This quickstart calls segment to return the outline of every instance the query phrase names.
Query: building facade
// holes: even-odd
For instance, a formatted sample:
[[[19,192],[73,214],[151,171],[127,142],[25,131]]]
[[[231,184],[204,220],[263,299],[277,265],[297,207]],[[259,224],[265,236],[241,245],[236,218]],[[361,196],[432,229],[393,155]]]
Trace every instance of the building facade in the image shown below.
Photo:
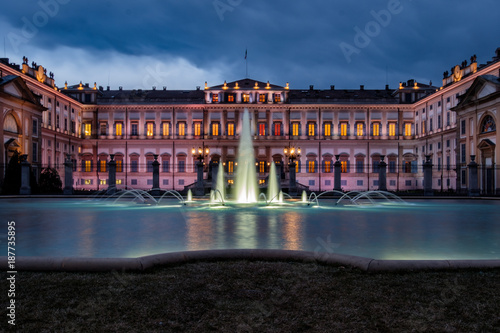
[[[496,125],[499,100],[497,79],[500,75],[500,49],[488,64],[478,65],[475,56],[443,74],[443,85],[439,87],[408,80],[395,89],[366,89],[362,86],[354,90],[336,89],[334,85],[327,89],[291,89],[289,84],[277,85],[248,78],[231,82],[184,91],[153,88],[149,90],[113,90],[83,83],[57,88],[52,73],[47,76],[43,67],[24,59],[22,66],[10,64],[6,58],[0,61],[1,77],[16,76],[28,87],[44,109],[39,117],[40,131],[36,142],[40,145],[38,161],[41,167],[49,166],[57,168],[62,178],[62,162],[68,153],[74,163],[74,188],[79,189],[105,189],[108,185],[108,162],[113,158],[117,163],[117,187],[152,189],[152,164],[156,157],[160,163],[160,188],[181,190],[196,181],[194,148],[210,149],[205,158],[204,178],[210,182],[212,165],[223,166],[228,185],[233,184],[237,166],[238,144],[243,111],[247,108],[250,114],[259,182],[264,183],[273,162],[281,162],[284,167],[282,175],[286,183],[289,158],[284,152],[285,147],[301,148],[301,155],[296,166],[297,182],[314,191],[332,190],[334,182],[333,164],[338,159],[341,164],[341,185],[344,190],[378,190],[378,169],[382,156],[387,164],[387,188],[391,191],[411,191],[424,189],[422,165],[428,155],[433,164],[433,189],[437,191],[462,190],[468,187],[466,169],[472,155],[478,155],[483,176],[481,192],[496,193],[500,187],[496,159],[498,155]],[[12,120],[5,122],[5,115],[15,108],[0,100],[3,112],[1,136],[5,146]],[[25,153],[34,146],[25,144],[15,148]],[[468,130],[462,135],[461,125],[465,118]],[[470,123],[471,113],[477,112],[477,117]],[[482,132],[482,126],[487,124],[488,131]],[[19,129],[26,125],[17,120]],[[471,90],[480,91],[473,98]],[[5,156],[1,163],[9,162]]]

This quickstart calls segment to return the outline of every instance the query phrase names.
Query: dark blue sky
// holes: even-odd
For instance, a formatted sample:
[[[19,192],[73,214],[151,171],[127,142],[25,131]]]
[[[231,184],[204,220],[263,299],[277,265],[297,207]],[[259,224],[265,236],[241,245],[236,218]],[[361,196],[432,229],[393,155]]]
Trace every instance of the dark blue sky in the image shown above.
[[[156,0],[134,1],[19,0],[2,4],[0,15],[0,31],[5,40],[5,52],[0,52],[19,64],[24,56],[54,72],[57,85],[74,84],[81,81],[104,86],[150,89],[152,85],[172,89],[193,89],[204,84],[213,85],[245,77],[245,50],[248,50],[248,71],[250,77],[280,85],[290,82],[290,88],[329,88],[331,84],[339,88],[356,88],[363,83],[367,89],[383,88],[387,82],[395,88],[399,82],[411,79],[440,86],[443,72],[476,54],[480,63],[490,60],[500,43],[500,2],[496,0],[464,1],[402,0],[323,1],[245,0]]]

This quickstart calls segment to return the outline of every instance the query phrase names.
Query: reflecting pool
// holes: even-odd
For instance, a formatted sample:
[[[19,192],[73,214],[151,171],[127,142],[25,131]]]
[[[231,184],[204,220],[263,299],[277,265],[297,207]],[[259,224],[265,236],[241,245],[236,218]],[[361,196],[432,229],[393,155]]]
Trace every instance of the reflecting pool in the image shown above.
[[[321,199],[319,207],[300,205],[238,207],[193,205],[184,206],[174,199],[165,200],[163,205],[125,204],[115,204],[75,199],[0,199],[0,216],[4,225],[0,243],[6,245],[7,222],[14,220],[16,224],[16,256],[101,257],[136,257],[153,254],[191,250],[220,249],[283,249],[338,253],[382,259],[500,259],[500,201],[470,200],[440,200],[412,201],[408,204],[335,205],[335,200]]]

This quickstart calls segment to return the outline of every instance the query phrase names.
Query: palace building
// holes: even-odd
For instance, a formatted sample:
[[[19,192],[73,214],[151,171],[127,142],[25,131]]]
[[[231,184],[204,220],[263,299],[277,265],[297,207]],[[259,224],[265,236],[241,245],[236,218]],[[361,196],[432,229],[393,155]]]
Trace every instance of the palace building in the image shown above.
[[[0,137],[3,143],[0,149],[0,182],[4,175],[6,165],[15,150],[25,155],[36,171],[49,166],[57,169],[63,179],[65,158],[68,154],[73,162],[73,188],[91,190],[108,188],[108,164],[112,156],[117,164],[117,188],[152,189],[152,165],[156,158],[160,164],[160,188],[182,190],[196,182],[195,162],[201,157],[192,154],[193,150],[203,149],[204,177],[210,183],[212,165],[223,166],[228,185],[232,184],[237,170],[238,143],[243,111],[248,108],[251,119],[256,168],[260,184],[264,183],[270,170],[270,163],[279,162],[284,166],[282,177],[286,183],[290,158],[283,148],[301,149],[296,165],[296,179],[300,186],[315,191],[331,190],[334,183],[333,163],[341,161],[341,189],[365,191],[378,189],[379,164],[382,158],[387,165],[387,190],[392,191],[411,191],[423,189],[423,162],[429,158],[433,165],[432,188],[436,191],[466,191],[469,187],[468,165],[474,161],[479,165],[479,192],[486,194],[500,194],[500,170],[495,162],[500,150],[496,145],[500,138],[496,128],[500,106],[500,47],[492,60],[485,64],[477,64],[475,56],[444,73],[441,87],[409,80],[392,89],[387,86],[381,89],[339,89],[332,85],[329,89],[294,89],[288,83],[278,85],[249,78],[199,87],[194,90],[141,89],[131,90],[105,88],[87,84],[56,86],[53,74],[24,57],[22,65],[9,63],[8,59],[0,59]]]

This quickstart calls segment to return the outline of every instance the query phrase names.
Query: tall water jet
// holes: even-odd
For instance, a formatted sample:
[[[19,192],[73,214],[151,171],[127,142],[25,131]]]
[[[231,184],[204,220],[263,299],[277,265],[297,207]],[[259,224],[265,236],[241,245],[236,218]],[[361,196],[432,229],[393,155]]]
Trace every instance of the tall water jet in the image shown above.
[[[193,198],[191,189],[189,189],[187,193],[187,202],[192,202]]]
[[[302,193],[302,202],[305,203],[308,201],[307,196],[307,194],[305,190],[303,190]]]
[[[271,164],[267,187],[267,197],[270,202],[277,201],[278,201],[278,193],[279,189],[277,179],[276,171],[276,167],[274,162],[271,163]]]
[[[222,203],[225,199],[226,193],[225,195],[225,190],[224,171],[223,166],[219,165],[217,173],[216,187],[216,191],[215,195],[216,199],[218,194],[220,196],[223,198],[219,198]]]
[[[249,114],[248,110],[245,108],[243,116],[238,153],[237,163],[238,163],[235,182],[235,198],[238,203],[256,203],[258,193],[257,178],[255,164],[254,150],[252,142],[251,133]]]

